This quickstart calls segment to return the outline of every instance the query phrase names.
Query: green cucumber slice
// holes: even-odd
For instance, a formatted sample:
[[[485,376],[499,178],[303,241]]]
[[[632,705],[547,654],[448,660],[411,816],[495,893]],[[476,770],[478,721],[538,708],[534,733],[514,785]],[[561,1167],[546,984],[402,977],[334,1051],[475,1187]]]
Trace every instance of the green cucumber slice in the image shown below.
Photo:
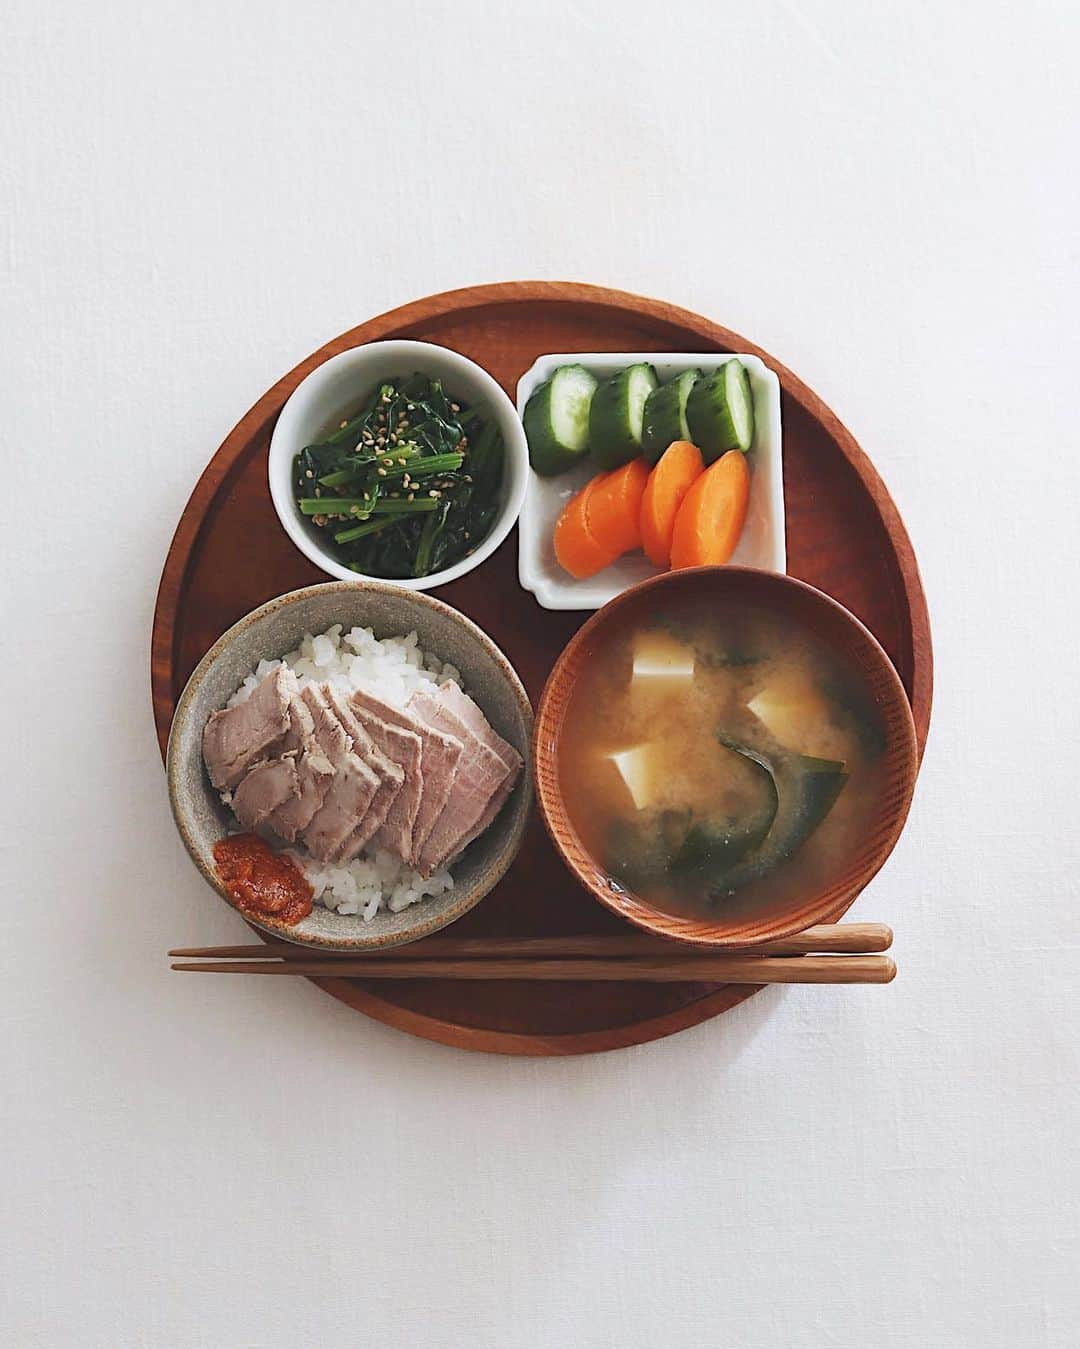
[[[600,469],[614,469],[638,456],[642,450],[642,431],[646,401],[659,382],[652,364],[640,363],[621,370],[598,387],[593,398],[589,418],[589,446],[593,458]]]
[[[542,476],[554,476],[565,471],[581,460],[588,447],[590,408],[597,386],[595,378],[582,365],[567,365],[558,368],[549,380],[540,385],[528,400],[523,416],[523,422],[529,446],[530,463],[535,471]]]
[[[687,402],[694,385],[703,376],[700,369],[688,369],[650,393],[645,406],[642,433],[642,449],[649,464],[655,464],[671,443],[678,440],[691,440],[691,435],[686,413]]]
[[[711,462],[730,449],[749,450],[752,443],[754,430],[754,408],[748,373],[741,362],[734,358],[697,382],[691,391],[687,406],[687,418],[692,440],[702,452],[706,462]]]

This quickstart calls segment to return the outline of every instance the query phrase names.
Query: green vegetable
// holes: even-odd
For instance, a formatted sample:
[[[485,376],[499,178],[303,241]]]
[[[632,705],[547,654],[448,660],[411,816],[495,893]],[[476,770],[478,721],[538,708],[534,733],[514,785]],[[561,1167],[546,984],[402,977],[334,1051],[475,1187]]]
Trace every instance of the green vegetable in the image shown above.
[[[413,500],[389,498],[377,501],[371,508],[372,514],[406,515],[439,510],[439,500],[428,497],[421,497]]]
[[[621,370],[598,387],[592,399],[590,411],[588,436],[590,453],[600,469],[613,469],[633,459],[642,452],[642,434],[645,404],[658,383],[656,371],[650,364],[640,363]]]
[[[388,477],[400,477],[407,474],[414,479],[453,472],[460,468],[464,462],[464,455],[460,453],[434,454],[409,461],[405,465],[388,469]]]
[[[346,530],[334,534],[335,541],[340,544],[350,543],[356,540],[379,532],[387,528],[393,522],[384,518],[380,520],[369,521]]]
[[[688,441],[692,439],[686,415],[686,406],[691,391],[702,373],[699,369],[689,369],[657,388],[649,395],[645,404],[641,439],[644,455],[650,464],[655,464],[671,443],[681,440]]]
[[[348,469],[342,469],[326,475],[319,479],[320,487],[334,488],[345,485],[350,481],[353,475],[353,471]]]
[[[373,501],[367,498],[347,498],[334,495],[328,495],[324,497],[300,498],[297,503],[302,514],[310,516],[323,515],[350,515],[356,510],[367,512],[371,510]]]
[[[712,899],[724,899],[743,886],[762,877],[795,854],[829,814],[848,778],[844,763],[786,752],[764,754],[733,741],[718,732],[718,737],[723,745],[764,768],[774,780],[777,803],[775,817],[758,847],[711,880],[709,893]]]
[[[420,536],[413,568],[413,576],[418,577],[428,574],[432,568],[435,545],[444,526],[451,504],[448,498],[438,503],[438,510],[429,514]]]
[[[673,862],[687,833],[689,812],[665,811],[657,815],[616,819],[609,825],[605,866],[609,874],[632,888],[637,888],[662,880],[672,868]]]
[[[698,446],[707,462],[711,462],[730,449],[750,450],[754,431],[754,410],[752,394],[746,369],[736,357],[697,381],[690,393],[686,411],[692,442]]]
[[[712,901],[723,900],[742,887],[761,878],[794,855],[827,816],[849,776],[842,763],[785,752],[766,753],[736,742],[718,731],[719,743],[756,767],[761,789],[761,803],[751,813],[735,819],[693,818],[689,811],[667,811],[616,820],[609,826],[605,864],[610,875],[633,889],[660,884],[700,886]]]
[[[550,379],[539,386],[528,400],[523,416],[523,423],[528,442],[531,467],[541,476],[553,476],[563,472],[578,462],[588,448],[590,408],[597,383],[593,376],[581,365],[567,365],[559,368]]]
[[[419,577],[439,571],[468,555],[485,538],[498,512],[501,494],[504,447],[497,427],[476,404],[464,410],[443,390],[441,382],[419,373],[379,385],[361,411],[318,442],[304,447],[294,460],[294,490],[298,508],[314,528],[324,529],[329,547],[350,569],[361,574],[392,578]]]
[[[723,740],[725,747],[739,753],[755,766],[763,798],[758,809],[747,816],[719,821],[711,819],[699,821],[691,825],[672,863],[673,872],[707,877],[722,873],[752,849],[758,847],[769,833],[777,814],[778,806],[778,792],[773,773],[764,758],[756,752]]]

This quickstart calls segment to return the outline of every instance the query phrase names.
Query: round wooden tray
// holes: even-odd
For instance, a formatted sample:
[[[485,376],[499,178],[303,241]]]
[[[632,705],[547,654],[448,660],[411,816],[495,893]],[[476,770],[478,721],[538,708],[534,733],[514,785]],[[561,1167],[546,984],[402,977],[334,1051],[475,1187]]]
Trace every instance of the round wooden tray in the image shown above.
[[[835,596],[868,625],[891,656],[911,700],[921,755],[930,720],[933,660],[926,604],[911,543],[885,486],[849,432],[807,387],[759,347],[704,318],[662,302],[588,285],[525,281],[470,288],[422,299],[369,321],[328,343],[275,384],[245,415],[212,458],[185,508],[165,562],[154,619],[151,672],[155,722],[163,754],[177,698],[197,661],[226,627],[269,598],[325,578],[291,545],[273,513],[266,480],[267,447],[276,415],[299,381],[328,357],[363,342],[404,337],[438,343],[467,355],[489,370],[513,398],[519,376],[545,351],[746,351],[762,358],[781,378],[788,571]],[[757,991],[746,986],[435,981],[394,983],[322,978],[319,987],[359,1011],[422,1037],[467,1049],[526,1055],[574,1054],[611,1049],[653,1040],[715,1016]],[[561,865],[539,820],[534,818],[520,856],[497,889],[454,928],[461,935],[552,935],[619,930],[620,921],[578,888]],[[544,611],[517,583],[516,530],[489,562],[438,594],[485,627],[514,663],[535,704],[556,655],[587,615]]]

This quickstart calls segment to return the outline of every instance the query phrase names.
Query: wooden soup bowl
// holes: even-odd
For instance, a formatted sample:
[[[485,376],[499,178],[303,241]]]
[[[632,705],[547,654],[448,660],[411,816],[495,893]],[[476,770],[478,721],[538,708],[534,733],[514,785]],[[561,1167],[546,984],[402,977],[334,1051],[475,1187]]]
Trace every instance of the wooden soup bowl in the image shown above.
[[[739,947],[784,937],[837,916],[881,868],[900,836],[911,802],[918,765],[915,729],[906,692],[889,658],[871,632],[843,606],[814,587],[786,575],[747,568],[727,566],[695,568],[661,574],[628,589],[597,611],[564,648],[544,687],[534,724],[533,755],[537,801],[550,836],[568,868],[585,889],[620,916],[656,935],[710,946]],[[709,915],[677,916],[655,907],[613,879],[585,848],[569,819],[559,782],[560,738],[570,694],[600,640],[687,597],[699,598],[705,607],[731,602],[756,608],[817,637],[861,683],[865,697],[877,711],[885,741],[880,763],[880,808],[828,885],[809,894],[795,871],[790,892],[764,902],[760,909],[719,904]]]

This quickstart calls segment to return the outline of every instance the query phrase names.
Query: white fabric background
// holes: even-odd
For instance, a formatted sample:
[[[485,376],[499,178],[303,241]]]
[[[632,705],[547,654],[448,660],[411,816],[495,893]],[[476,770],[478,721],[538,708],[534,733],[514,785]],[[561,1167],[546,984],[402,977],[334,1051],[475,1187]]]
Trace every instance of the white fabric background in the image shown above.
[[[1078,12],[1073,4],[611,3],[55,3],[14,0],[0,45],[0,383],[3,389],[3,969],[0,1341],[6,1346],[480,1346],[1042,1349],[1076,1344],[1078,1299],[1077,844],[1077,111]],[[596,281],[671,299],[746,333],[792,367],[839,412],[875,460],[908,521],[930,599],[939,674],[935,721],[908,831],[856,914],[895,925],[900,976],[891,988],[770,991],[720,1020],[640,1049],[569,1061],[519,1061],[461,1054],[371,1024],[303,983],[189,980],[165,972],[168,945],[241,939],[244,929],[203,887],[174,837],[151,720],[147,673],[153,595],[174,523],[206,459],[257,394],[323,340],[392,305],[458,284],[532,276]]]

